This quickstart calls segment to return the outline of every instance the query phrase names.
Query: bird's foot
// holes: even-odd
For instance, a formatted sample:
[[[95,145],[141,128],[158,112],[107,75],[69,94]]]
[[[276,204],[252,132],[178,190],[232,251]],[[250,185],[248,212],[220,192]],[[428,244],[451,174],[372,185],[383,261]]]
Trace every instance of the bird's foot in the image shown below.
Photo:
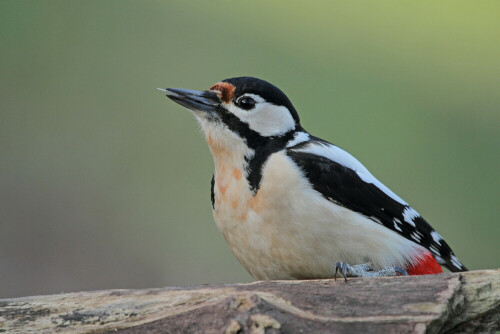
[[[342,262],[337,262],[335,266],[335,272],[334,276],[335,280],[339,271],[344,278],[347,283],[347,276],[352,277],[374,277],[397,276],[408,276],[407,272],[404,268],[395,266],[396,267],[386,267],[378,271],[374,271],[370,263],[361,264],[352,266],[346,263]]]

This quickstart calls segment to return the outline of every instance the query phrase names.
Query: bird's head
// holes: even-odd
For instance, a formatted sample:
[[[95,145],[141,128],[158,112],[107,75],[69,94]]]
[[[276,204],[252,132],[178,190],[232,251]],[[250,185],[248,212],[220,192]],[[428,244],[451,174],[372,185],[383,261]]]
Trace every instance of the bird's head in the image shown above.
[[[191,110],[199,122],[209,141],[215,141],[220,145],[231,146],[243,141],[247,147],[254,150],[265,145],[268,141],[285,136],[290,138],[300,127],[299,117],[291,102],[283,92],[275,86],[263,80],[250,77],[238,77],[224,80],[215,84],[206,91],[197,91],[173,88],[159,89],[166,92],[166,96],[181,105]]]

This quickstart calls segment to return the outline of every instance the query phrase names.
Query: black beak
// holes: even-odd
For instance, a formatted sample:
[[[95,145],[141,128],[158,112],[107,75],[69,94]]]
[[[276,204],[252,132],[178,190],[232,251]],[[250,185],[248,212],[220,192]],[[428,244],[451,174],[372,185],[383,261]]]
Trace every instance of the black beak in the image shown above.
[[[175,102],[191,110],[196,111],[202,111],[207,112],[214,116],[216,115],[216,110],[220,105],[220,99],[217,93],[208,91],[197,91],[184,89],[170,88],[165,89],[157,88],[161,91],[166,92],[166,96]]]

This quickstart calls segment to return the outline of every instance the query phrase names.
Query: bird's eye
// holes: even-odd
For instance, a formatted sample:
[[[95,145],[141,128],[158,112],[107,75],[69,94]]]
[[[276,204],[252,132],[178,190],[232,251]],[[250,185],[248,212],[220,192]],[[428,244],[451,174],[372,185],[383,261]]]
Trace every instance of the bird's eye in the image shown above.
[[[256,101],[250,97],[246,96],[247,97],[243,97],[237,101],[237,105],[241,108],[245,110],[250,110],[254,108],[256,103]]]

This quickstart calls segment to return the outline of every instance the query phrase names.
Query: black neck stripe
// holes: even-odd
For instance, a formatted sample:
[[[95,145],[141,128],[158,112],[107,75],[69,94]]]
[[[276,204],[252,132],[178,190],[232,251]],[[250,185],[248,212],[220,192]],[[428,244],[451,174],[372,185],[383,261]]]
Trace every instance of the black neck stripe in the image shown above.
[[[260,184],[262,177],[262,170],[264,165],[268,159],[272,154],[284,149],[289,141],[293,139],[296,130],[292,130],[281,136],[273,137],[268,138],[264,145],[257,148],[254,155],[251,159],[247,160],[248,164],[247,169],[247,179],[249,183],[251,189],[254,194],[256,194],[260,188]]]
[[[222,108],[218,108],[217,113],[223,123],[232,131],[236,132],[239,136],[245,140],[248,147],[254,151],[254,155],[251,157],[245,157],[247,164],[246,168],[247,180],[253,193],[256,194],[260,186],[260,182],[262,177],[262,168],[265,163],[271,154],[275,153],[285,148],[287,143],[293,139],[295,132],[304,130],[297,124],[295,128],[280,136],[272,136],[268,137],[262,136],[257,132],[251,129],[247,123],[243,122],[233,114]]]

